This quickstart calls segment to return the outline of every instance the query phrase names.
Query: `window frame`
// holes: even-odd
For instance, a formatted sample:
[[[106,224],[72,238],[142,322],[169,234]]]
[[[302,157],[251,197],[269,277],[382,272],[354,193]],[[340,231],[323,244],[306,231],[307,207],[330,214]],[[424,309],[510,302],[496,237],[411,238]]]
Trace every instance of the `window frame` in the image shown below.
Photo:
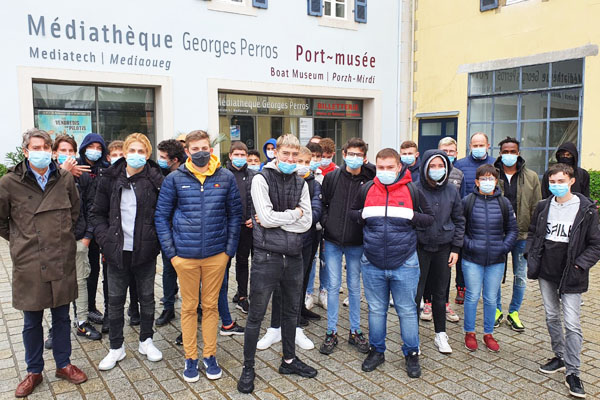
[[[499,6],[499,0],[494,0],[493,4],[485,5],[483,3],[484,0],[480,0],[480,12],[482,12],[498,8]]]
[[[326,18],[343,21],[348,20],[348,6],[349,0],[323,0],[323,9],[322,16]],[[342,3],[344,6],[344,17],[337,17],[337,5]],[[330,3],[331,7],[330,8],[332,12],[336,15],[327,15],[325,9],[326,11],[326,3]]]

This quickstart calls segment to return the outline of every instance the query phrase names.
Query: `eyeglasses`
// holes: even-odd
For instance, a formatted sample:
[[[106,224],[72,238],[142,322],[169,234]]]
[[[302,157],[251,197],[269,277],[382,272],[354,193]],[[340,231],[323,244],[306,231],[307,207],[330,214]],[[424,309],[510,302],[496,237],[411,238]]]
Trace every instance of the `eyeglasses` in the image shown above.
[[[364,158],[364,154],[363,153],[347,152],[346,155],[350,157],[355,157]]]
[[[482,177],[478,178],[479,181],[482,182],[480,181],[488,182],[492,182],[496,180],[494,177]]]

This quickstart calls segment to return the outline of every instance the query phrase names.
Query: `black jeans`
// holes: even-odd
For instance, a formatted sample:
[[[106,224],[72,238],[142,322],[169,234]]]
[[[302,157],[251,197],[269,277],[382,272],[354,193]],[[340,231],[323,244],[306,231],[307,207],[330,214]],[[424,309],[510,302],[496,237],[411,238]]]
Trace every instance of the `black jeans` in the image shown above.
[[[465,283],[462,271],[462,266],[461,264],[462,258],[460,255],[455,268],[456,272],[455,281],[456,287],[465,288]]]
[[[299,310],[298,298],[301,294],[303,278],[303,264],[301,255],[293,256],[270,252],[260,249],[254,249],[250,282],[250,304],[244,340],[244,366],[254,368],[256,348],[262,320],[263,320],[271,295],[276,288],[280,289],[282,294],[281,299],[282,345],[284,359],[293,359],[295,355],[295,333]]]
[[[235,264],[237,287],[237,293],[240,298],[248,298],[248,288],[249,266],[248,258],[249,258],[252,248],[253,243],[252,234],[252,229],[248,228],[244,225],[241,226],[240,237],[238,246],[235,257],[236,265]],[[228,271],[231,264],[231,258],[227,265]]]
[[[163,290],[163,302],[165,310],[174,310],[175,296],[178,290],[177,278],[177,274],[170,260],[162,252],[161,254],[163,262],[163,272],[162,276]]]
[[[42,324],[43,310],[41,311],[24,311],[23,342],[25,350],[25,359],[27,366],[27,372],[34,373],[41,373],[44,368],[43,354],[44,350],[43,328]],[[71,348],[69,304],[50,309],[52,316],[52,333],[53,341],[52,351],[57,370],[63,368],[70,364]]]
[[[424,292],[427,282],[431,290],[432,309],[435,332],[437,333],[446,331],[445,307],[446,301],[446,290],[450,277],[450,269],[448,266],[448,260],[450,252],[450,244],[435,252],[431,252],[424,250],[420,247],[417,249],[421,274],[420,275],[416,298],[417,309]]]
[[[120,269],[117,265],[109,265],[109,309],[110,321],[109,329],[110,349],[119,349],[123,343],[124,309],[127,291],[132,275],[136,285],[139,300],[141,320],[139,340],[143,342],[148,338],[153,338],[153,327],[155,307],[154,294],[154,283],[156,268],[156,261],[154,260],[146,264],[133,266],[131,265],[132,257],[132,252],[123,251],[123,264]]]

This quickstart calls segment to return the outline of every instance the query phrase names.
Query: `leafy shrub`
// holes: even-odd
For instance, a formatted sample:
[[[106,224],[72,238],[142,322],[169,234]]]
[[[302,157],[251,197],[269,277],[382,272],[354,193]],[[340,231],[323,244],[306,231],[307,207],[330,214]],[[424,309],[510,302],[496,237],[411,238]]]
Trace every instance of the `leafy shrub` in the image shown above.
[[[590,175],[590,197],[594,200],[596,200],[599,204],[600,202],[600,171],[588,170],[588,171]]]
[[[0,163],[0,177],[4,176],[7,173],[8,169],[5,165]]]
[[[9,166],[14,166],[18,164],[25,159],[25,156],[21,147],[16,147],[14,152],[8,152],[5,157],[6,160],[9,164]]]

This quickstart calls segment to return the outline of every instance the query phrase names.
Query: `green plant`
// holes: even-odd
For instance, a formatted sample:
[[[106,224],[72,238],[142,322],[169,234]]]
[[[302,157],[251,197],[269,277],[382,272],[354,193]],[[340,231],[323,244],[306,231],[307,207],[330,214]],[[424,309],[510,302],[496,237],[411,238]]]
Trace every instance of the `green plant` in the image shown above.
[[[9,163],[9,166],[14,166],[18,164],[24,160],[25,156],[21,147],[16,147],[14,152],[8,152],[5,156],[6,161]]]
[[[590,180],[590,197],[600,203],[600,171],[589,170]]]
[[[0,163],[0,177],[4,176],[7,173],[8,169],[5,165]]]

